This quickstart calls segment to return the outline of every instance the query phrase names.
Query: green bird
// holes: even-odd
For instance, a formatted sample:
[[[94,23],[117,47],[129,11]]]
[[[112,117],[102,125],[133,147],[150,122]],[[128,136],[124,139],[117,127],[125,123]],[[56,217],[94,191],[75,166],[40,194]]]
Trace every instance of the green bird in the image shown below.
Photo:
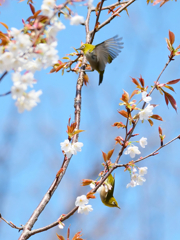
[[[110,174],[106,180],[105,179],[105,183],[106,184],[102,185],[100,193],[100,197],[102,202],[103,202],[103,204],[109,207],[116,207],[120,209],[120,207],[119,207],[117,202],[113,195],[115,183],[115,178]]]
[[[99,72],[99,85],[102,84],[105,67],[107,63],[111,63],[113,59],[115,59],[121,51],[120,49],[124,48],[123,47],[123,42],[121,42],[122,38],[118,38],[118,35],[115,36],[97,45],[88,44],[84,44],[79,48],[76,50],[82,50],[87,59],[90,64],[92,69],[91,71],[93,71],[95,70]]]

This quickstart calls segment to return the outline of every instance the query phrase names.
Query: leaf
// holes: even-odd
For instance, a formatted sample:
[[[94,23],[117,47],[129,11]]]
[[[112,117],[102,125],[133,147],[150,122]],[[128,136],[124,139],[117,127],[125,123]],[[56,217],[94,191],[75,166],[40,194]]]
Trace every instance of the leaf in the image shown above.
[[[128,113],[124,110],[122,110],[120,111],[117,112],[126,118],[128,118]]]
[[[34,13],[34,18],[36,18],[41,12],[41,10],[38,10],[38,11]]]
[[[73,132],[73,136],[80,133],[80,132],[84,132],[86,130],[77,130]]]
[[[81,238],[79,238],[83,235],[81,233],[82,231],[78,232],[77,232],[72,239],[73,240],[84,240]]]
[[[148,123],[149,122],[152,127],[153,125],[153,121],[150,119],[148,119]]]
[[[138,86],[139,87],[141,87],[137,80],[134,78],[132,78],[132,82]]]
[[[144,78],[143,80],[142,76],[140,76],[139,80],[143,88],[144,88]]]
[[[109,151],[107,155],[107,159],[108,161],[111,157],[114,151],[114,149],[113,149]]]
[[[139,93],[139,90],[134,90],[131,95],[130,98],[131,99],[134,95]]]
[[[167,85],[163,86],[175,92],[173,87],[169,86],[165,86]]]
[[[36,11],[35,10],[34,6],[30,3],[29,4],[29,5],[33,15],[34,15]]]
[[[8,30],[9,29],[7,25],[5,23],[1,22],[0,23],[1,24]]]
[[[89,193],[86,195],[87,199],[95,199],[96,198],[94,194],[95,193]]]
[[[129,99],[129,94],[124,90],[123,89],[124,94],[123,92],[121,100],[127,103],[128,103]]]
[[[180,79],[175,79],[177,80],[172,80],[166,83],[166,84],[170,85],[168,84],[172,85],[170,84],[175,84],[180,81]]]
[[[65,238],[64,237],[59,235],[56,233],[57,236],[59,240],[65,240]]]
[[[164,91],[164,93],[167,98],[171,104],[173,108],[177,111],[177,105],[175,100],[172,95]],[[165,99],[166,99],[166,98],[165,97]],[[167,105],[168,105],[168,104],[167,103]]]
[[[106,163],[107,160],[107,154],[106,153],[102,151],[103,158]]]
[[[66,59],[70,60],[70,58],[68,57],[64,57],[61,59]]]
[[[163,121],[163,119],[158,115],[155,114],[150,117],[157,120]]]
[[[90,185],[93,181],[90,179],[83,179],[81,185],[81,186],[85,186]]]
[[[158,130],[160,135],[162,135],[162,130],[160,126],[159,125]]]
[[[174,42],[175,41],[175,37],[174,33],[169,30],[169,39],[172,46]]]
[[[121,122],[116,122],[112,125],[113,127],[122,128],[120,127],[125,128],[125,125]]]
[[[70,227],[68,227],[67,234],[67,238],[71,237],[70,236]]]

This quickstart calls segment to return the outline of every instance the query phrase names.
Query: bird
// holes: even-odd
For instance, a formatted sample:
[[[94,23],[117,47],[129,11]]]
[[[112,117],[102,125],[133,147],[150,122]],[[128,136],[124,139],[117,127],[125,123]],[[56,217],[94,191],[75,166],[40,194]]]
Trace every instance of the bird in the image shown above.
[[[100,195],[101,200],[103,204],[109,207],[116,207],[120,209],[120,207],[119,207],[117,202],[113,195],[114,191],[115,181],[115,176],[113,177],[111,173],[105,181],[105,182],[106,183],[101,186]]]
[[[92,69],[91,71],[95,71],[94,70],[98,71],[99,75],[99,85],[102,84],[105,67],[107,63],[111,63],[118,55],[123,47],[122,45],[125,43],[121,42],[122,38],[123,37],[119,38],[117,34],[116,36],[113,37],[99,44],[95,45],[89,44],[85,44],[81,45],[81,47],[75,50],[82,50],[84,55],[86,56],[86,58],[90,64]]]

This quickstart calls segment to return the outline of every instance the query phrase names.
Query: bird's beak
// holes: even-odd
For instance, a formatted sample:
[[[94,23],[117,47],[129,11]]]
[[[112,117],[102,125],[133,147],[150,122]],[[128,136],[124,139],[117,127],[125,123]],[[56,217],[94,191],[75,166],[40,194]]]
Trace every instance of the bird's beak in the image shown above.
[[[76,48],[76,50],[81,50],[81,48]]]
[[[118,205],[117,208],[121,209]]]

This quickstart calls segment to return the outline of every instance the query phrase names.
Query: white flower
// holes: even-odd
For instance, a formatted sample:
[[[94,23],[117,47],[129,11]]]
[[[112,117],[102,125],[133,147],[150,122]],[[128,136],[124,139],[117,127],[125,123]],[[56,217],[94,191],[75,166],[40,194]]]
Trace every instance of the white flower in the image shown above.
[[[45,5],[50,8],[53,8],[55,5],[55,0],[44,0],[43,3]]]
[[[136,181],[138,180],[138,174],[132,174],[131,179],[131,180]]]
[[[60,143],[61,149],[63,151],[66,153],[67,152],[71,149],[71,144],[68,139],[66,140],[65,141]]]
[[[11,28],[10,35],[16,39],[16,38],[21,32],[22,31],[15,28]]]
[[[18,49],[22,51],[22,52],[27,51],[32,44],[30,40],[30,36],[26,34],[20,33],[17,37],[16,42]]]
[[[93,211],[93,209],[91,205],[84,205],[86,206],[80,207],[78,209],[78,213],[84,214],[83,213],[87,215],[89,212]]]
[[[21,81],[21,74],[19,72],[16,72],[12,73],[12,81],[15,83],[20,83]]]
[[[76,156],[77,152],[81,152],[81,149],[83,145],[83,143],[79,142],[74,143],[72,144],[72,148],[73,154],[75,154]]]
[[[49,5],[43,4],[42,4],[41,8],[42,14],[50,18],[52,17],[54,12],[52,12],[54,11],[47,6]]]
[[[73,17],[71,17],[70,21],[70,25],[78,25],[82,23],[84,23],[84,17],[82,16],[77,15]]]
[[[89,9],[90,7],[90,9],[94,7],[93,4],[93,0],[88,0],[88,4],[87,2]]]
[[[11,92],[13,100],[14,99],[20,98],[22,96],[26,89],[26,88],[27,87],[22,84],[15,84],[15,85],[11,87]]]
[[[86,196],[87,195],[82,195],[78,197],[77,197],[75,202],[75,206],[81,207],[85,206],[85,203],[86,205],[89,201]]]
[[[65,225],[64,223],[60,222],[59,223],[58,227],[61,229],[63,229]]]
[[[31,111],[30,110],[37,105],[37,102],[40,102],[39,96],[42,94],[42,91],[40,90],[36,92],[34,91],[36,90],[33,90],[28,93],[25,93],[24,91],[23,96],[19,97],[18,98],[15,104],[18,108],[19,113],[21,113],[25,110]],[[27,87],[23,84],[20,84],[24,87]]]
[[[7,48],[9,51],[10,52],[15,56],[17,56],[19,52],[19,49],[16,43],[12,42],[9,42],[7,46]]]
[[[4,66],[4,70],[8,71],[11,70],[14,58],[13,54],[10,52],[7,52],[3,53],[1,57],[1,61],[3,62]]]
[[[141,154],[141,153],[138,148],[137,146],[132,146],[128,147],[128,149],[123,153],[127,154],[125,155],[130,154],[130,157],[133,158],[134,158],[136,154]]]
[[[145,91],[143,92],[142,93],[142,98],[144,102],[148,103],[153,99],[149,96],[147,96],[147,92]]]
[[[133,174],[137,172],[137,169],[134,167],[133,166],[132,172]]]
[[[145,149],[145,145],[147,145],[147,138],[142,137],[139,141],[139,143],[143,149],[144,147]]]
[[[140,169],[139,167],[139,175],[144,176],[146,173],[147,175],[147,169],[149,168],[145,167],[141,167]]]
[[[144,181],[145,182],[147,180],[140,175],[139,176],[138,174],[137,185],[142,185]]]
[[[33,73],[29,72],[25,74],[24,74],[21,79],[22,83],[26,85],[27,86],[33,87],[33,84],[37,82],[34,80],[34,76]]]
[[[125,186],[127,187],[125,188],[134,187],[138,184],[133,180],[131,180],[132,181]]]
[[[149,104],[148,105],[144,110],[143,110],[139,113],[140,119],[141,120],[148,120],[150,116],[154,115],[153,114],[152,110],[155,108]]]

